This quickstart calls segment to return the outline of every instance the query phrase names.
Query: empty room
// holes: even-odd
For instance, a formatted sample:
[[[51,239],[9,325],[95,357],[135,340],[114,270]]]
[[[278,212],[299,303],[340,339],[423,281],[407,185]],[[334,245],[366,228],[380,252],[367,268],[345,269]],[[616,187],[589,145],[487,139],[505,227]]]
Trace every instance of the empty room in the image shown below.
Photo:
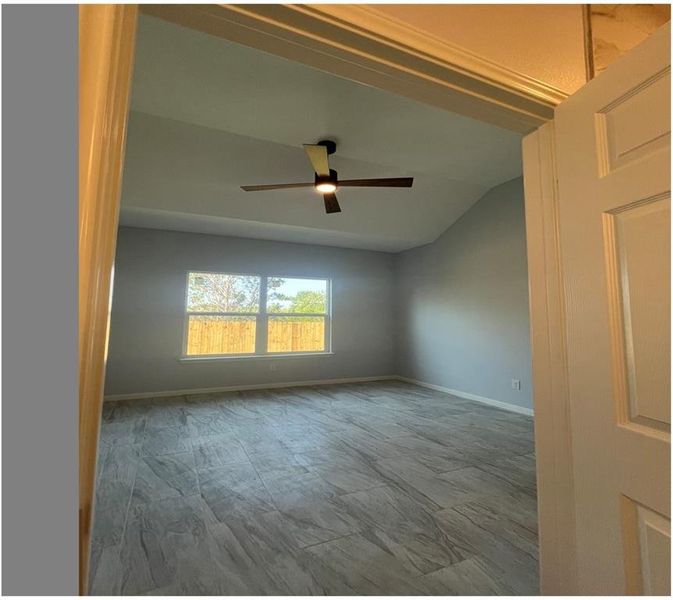
[[[592,52],[605,15],[581,5],[484,6],[505,28],[564,32],[558,48],[530,67],[492,56],[487,40],[468,37],[469,7],[232,5],[114,5],[119,13],[119,68],[110,86],[120,125],[106,130],[118,151],[105,174],[116,204],[101,219],[111,234],[96,233],[105,277],[87,331],[98,340],[100,375],[91,375],[92,400],[80,416],[81,483],[80,575],[82,592],[94,595],[497,595],[661,593],[671,586],[664,558],[670,554],[669,488],[654,475],[670,464],[669,349],[670,276],[668,262],[670,195],[665,189],[670,149],[668,25],[661,21],[614,57]],[[456,30],[432,14],[455,9]],[[646,127],[632,124],[646,112]]]

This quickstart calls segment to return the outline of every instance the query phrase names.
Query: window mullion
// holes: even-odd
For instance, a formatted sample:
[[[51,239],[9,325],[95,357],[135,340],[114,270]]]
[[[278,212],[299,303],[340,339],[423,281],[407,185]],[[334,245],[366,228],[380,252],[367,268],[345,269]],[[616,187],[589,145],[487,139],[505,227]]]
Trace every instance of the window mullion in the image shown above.
[[[332,311],[332,284],[331,279],[327,281],[326,290],[326,312],[324,324],[324,348],[327,352],[332,350],[332,317],[331,319]]]
[[[259,313],[257,317],[256,336],[256,345],[255,352],[258,354],[266,354],[268,346],[267,343],[268,327],[267,304],[268,278],[262,275],[260,283],[259,309]]]

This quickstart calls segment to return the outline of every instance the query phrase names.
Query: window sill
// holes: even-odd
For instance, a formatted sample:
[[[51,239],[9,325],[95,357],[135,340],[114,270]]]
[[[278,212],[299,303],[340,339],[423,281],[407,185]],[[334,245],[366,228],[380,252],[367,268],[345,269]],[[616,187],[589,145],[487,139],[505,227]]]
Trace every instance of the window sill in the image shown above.
[[[270,360],[294,358],[321,357],[334,355],[334,352],[317,352],[266,354],[226,355],[228,356],[180,356],[177,361],[186,363],[197,362],[228,361],[251,360]]]

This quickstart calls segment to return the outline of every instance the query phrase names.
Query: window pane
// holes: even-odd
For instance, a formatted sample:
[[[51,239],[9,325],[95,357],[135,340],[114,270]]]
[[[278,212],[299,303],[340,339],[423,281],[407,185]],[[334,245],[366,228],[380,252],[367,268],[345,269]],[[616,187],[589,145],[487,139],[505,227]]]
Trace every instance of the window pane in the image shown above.
[[[260,277],[252,276],[191,272],[188,281],[187,308],[188,312],[258,312],[259,308],[260,282]]]
[[[308,352],[325,350],[325,317],[269,317],[268,326],[268,352]]]
[[[297,313],[327,313],[327,280],[270,277],[267,281],[268,291],[267,312],[272,313],[284,312]]]
[[[188,325],[187,355],[214,355],[254,353],[255,349],[256,317],[209,316],[190,315]]]

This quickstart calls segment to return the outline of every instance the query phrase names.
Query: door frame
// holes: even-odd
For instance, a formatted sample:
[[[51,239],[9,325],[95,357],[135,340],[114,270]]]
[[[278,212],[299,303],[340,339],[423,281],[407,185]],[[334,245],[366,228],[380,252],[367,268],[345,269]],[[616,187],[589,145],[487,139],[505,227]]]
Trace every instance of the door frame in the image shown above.
[[[78,301],[79,377],[79,593],[86,595],[99,433],[101,418],[114,258],[116,244],[122,174],[138,9],[136,5],[94,5],[79,5],[79,278]]]
[[[573,594],[574,585],[574,534],[570,442],[565,354],[563,294],[558,249],[557,195],[555,186],[552,120],[555,106],[568,96],[560,90],[487,60],[384,15],[367,5],[154,5],[141,5],[140,12],[318,68],[324,71],[514,131],[530,134],[523,141],[524,177],[528,252],[538,488],[541,594]],[[120,192],[138,5],[80,5],[80,56],[96,57],[88,71],[80,63],[80,393],[80,591],[85,594],[98,438],[101,413],[111,288],[120,199]],[[84,22],[91,31],[82,31]]]
[[[555,124],[551,120],[523,139],[524,188],[529,290],[529,303],[534,411],[539,534],[540,592],[546,595],[577,595],[575,523],[575,512],[568,371],[567,360],[565,293],[561,260],[559,202],[555,149]]]

